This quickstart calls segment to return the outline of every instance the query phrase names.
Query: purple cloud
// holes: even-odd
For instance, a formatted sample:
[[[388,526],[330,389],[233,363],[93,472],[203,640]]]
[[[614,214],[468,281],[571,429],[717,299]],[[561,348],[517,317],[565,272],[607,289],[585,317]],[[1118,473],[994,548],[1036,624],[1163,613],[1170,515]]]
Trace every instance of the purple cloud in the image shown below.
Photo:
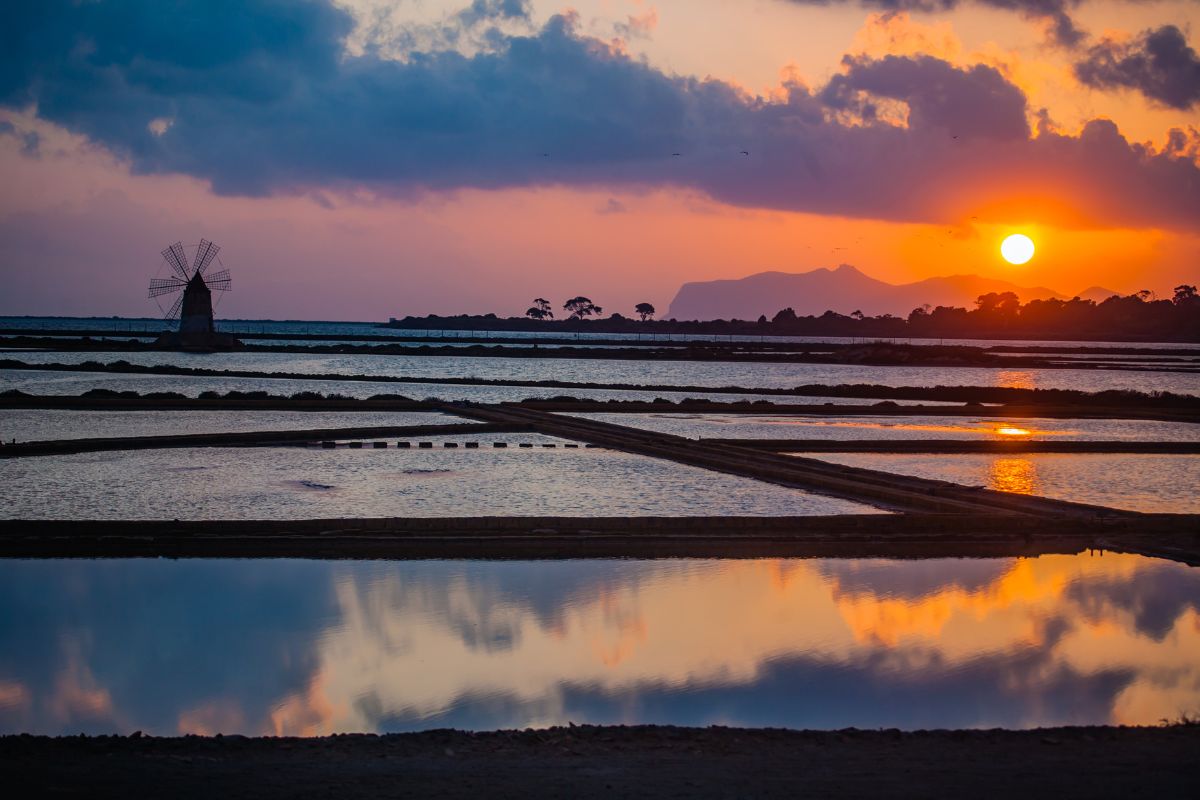
[[[1088,50],[1085,58],[1074,65],[1076,77],[1086,85],[1100,89],[1122,88],[1135,90],[1156,103],[1185,111],[1200,104],[1200,58],[1186,40],[1182,31],[1172,24],[1145,31],[1131,42],[1121,43],[1106,40]]]
[[[847,5],[852,4],[888,12],[917,12],[928,13],[951,10],[972,3],[987,7],[1016,12],[1029,19],[1049,22],[1051,36],[1056,43],[1069,47],[1078,46],[1087,35],[1076,26],[1069,12],[1083,0],[785,0],[793,4],[819,6]]]
[[[392,195],[456,189],[557,185],[588,187],[685,186],[731,204],[890,220],[945,221],[1022,197],[1073,225],[1200,228],[1200,171],[1185,145],[1161,152],[1125,140],[1111,123],[1094,120],[1077,136],[1049,133],[1030,136],[1023,92],[989,66],[960,68],[930,56],[846,59],[843,71],[817,92],[793,83],[782,100],[763,100],[724,82],[670,75],[577,32],[570,18],[555,17],[532,35],[497,35],[495,48],[469,56],[450,50],[411,54],[406,61],[344,56],[340,43],[353,26],[349,15],[326,2],[200,2],[107,4],[48,0],[5,4],[0,11],[0,30],[19,32],[0,54],[0,106],[36,106],[39,116],[92,138],[125,158],[138,173],[181,173],[209,180],[217,193],[249,196],[361,187]],[[873,112],[885,100],[907,108],[907,126],[884,124]]]

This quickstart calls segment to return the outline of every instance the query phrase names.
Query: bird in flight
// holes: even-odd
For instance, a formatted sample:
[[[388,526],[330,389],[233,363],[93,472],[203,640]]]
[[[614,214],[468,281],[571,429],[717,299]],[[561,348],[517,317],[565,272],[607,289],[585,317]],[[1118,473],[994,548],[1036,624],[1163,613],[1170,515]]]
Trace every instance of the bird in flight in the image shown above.
[[[749,151],[745,150],[741,150],[740,153],[744,156],[748,156],[750,155]]]

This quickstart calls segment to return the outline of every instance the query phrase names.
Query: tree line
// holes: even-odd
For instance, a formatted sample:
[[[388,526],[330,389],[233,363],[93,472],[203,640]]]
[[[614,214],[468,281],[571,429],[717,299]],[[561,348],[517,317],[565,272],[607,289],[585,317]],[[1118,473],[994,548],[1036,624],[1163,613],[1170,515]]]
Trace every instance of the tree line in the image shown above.
[[[568,319],[582,320],[592,316],[600,316],[603,312],[603,308],[593,303],[589,298],[582,296],[577,296],[566,301],[563,306],[563,310],[569,313]],[[533,305],[525,311],[525,316],[533,320],[546,321],[555,319],[551,302],[543,298],[537,298],[532,301]],[[635,312],[642,322],[650,321],[656,312],[655,307],[646,301],[635,305]],[[617,318],[621,315],[612,315]]]
[[[1127,338],[1138,340],[1158,338],[1200,340],[1200,298],[1194,285],[1179,285],[1170,299],[1158,299],[1147,290],[1124,296],[1114,295],[1098,303],[1076,297],[1069,300],[1035,299],[1023,304],[1015,292],[987,293],[978,297],[973,308],[924,305],[914,309],[904,318],[887,314],[871,317],[857,311],[845,316],[829,311],[818,317],[798,317],[791,308],[782,309],[769,322],[761,316],[756,324],[769,325],[781,332],[801,336],[820,329],[822,335],[836,335],[938,338],[1038,338],[1096,339]]]
[[[978,296],[973,308],[922,305],[903,317],[888,314],[868,316],[859,311],[846,315],[829,310],[820,315],[798,316],[792,308],[784,308],[769,319],[762,315],[756,320],[723,319],[703,321],[656,320],[653,304],[641,302],[635,306],[636,319],[615,313],[603,318],[603,309],[584,296],[572,297],[563,304],[564,319],[555,319],[553,305],[544,298],[537,298],[522,317],[501,318],[494,314],[476,315],[410,317],[389,321],[391,327],[419,329],[522,331],[549,330],[564,332],[747,335],[833,336],[887,338],[965,338],[1153,341],[1157,340],[1200,341],[1200,296],[1195,285],[1176,286],[1171,298],[1158,299],[1149,291],[1111,297],[1099,303],[1081,298],[1033,300],[1023,304],[1014,292],[990,293]]]

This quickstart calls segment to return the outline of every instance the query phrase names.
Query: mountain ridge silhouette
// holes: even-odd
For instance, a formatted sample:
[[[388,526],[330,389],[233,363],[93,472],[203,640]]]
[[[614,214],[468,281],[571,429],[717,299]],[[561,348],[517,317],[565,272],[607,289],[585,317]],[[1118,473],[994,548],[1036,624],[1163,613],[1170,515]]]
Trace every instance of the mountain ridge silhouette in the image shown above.
[[[833,268],[820,268],[804,272],[765,271],[737,279],[724,279],[683,283],[671,302],[666,317],[682,320],[729,319],[756,319],[763,314],[769,319],[784,307],[792,307],[798,316],[819,315],[829,310],[846,315],[858,310],[869,316],[884,314],[905,316],[922,304],[973,307],[977,296],[991,292],[1014,291],[1023,303],[1035,299],[1056,298],[1066,300],[1071,297],[1046,287],[1024,287],[1008,281],[971,274],[941,276],[904,284],[892,284],[869,276],[849,263]],[[1108,292],[1100,287],[1090,287],[1088,294]]]

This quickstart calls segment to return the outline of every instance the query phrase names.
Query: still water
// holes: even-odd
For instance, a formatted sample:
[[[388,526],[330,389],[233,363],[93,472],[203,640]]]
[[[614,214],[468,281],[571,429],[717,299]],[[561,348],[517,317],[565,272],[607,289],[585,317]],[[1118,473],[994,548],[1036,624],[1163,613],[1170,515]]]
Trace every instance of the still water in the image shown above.
[[[585,388],[564,389],[495,385],[465,385],[298,379],[197,377],[160,375],[117,374],[26,370],[0,370],[0,391],[17,390],[36,395],[76,395],[95,389],[106,389],[114,391],[159,392],[172,391],[194,398],[204,391],[264,391],[270,394],[286,396],[303,391],[365,399],[375,395],[399,395],[418,400],[433,398],[448,401],[465,401],[483,403],[512,402],[527,398],[548,398],[565,396],[602,401],[651,401],[659,397],[677,402],[690,398],[725,402],[766,400],[773,403],[832,404],[862,405],[877,402],[869,399],[814,397],[793,397],[766,395],[749,392],[727,393],[651,390],[616,390]],[[898,404],[962,405],[935,401],[911,401],[897,400]]]
[[[381,327],[375,322],[242,320],[217,319],[218,330],[233,333],[253,334],[257,333],[340,336],[452,336],[522,338],[534,340],[547,337],[573,339],[582,343],[597,339],[626,340],[654,340],[664,342],[701,341],[792,342],[805,345],[826,343],[855,344],[865,341],[864,337],[806,336],[780,336],[638,333],[586,333],[434,330]],[[75,330],[106,331],[115,334],[154,334],[174,328],[174,324],[158,318],[0,316],[0,328],[27,330]],[[917,344],[965,345],[978,347],[1063,345],[1070,347],[1088,347],[1180,349],[1194,349],[1195,343],[1171,343],[1080,341],[945,339],[902,338],[889,341]]]
[[[657,459],[601,449],[564,449],[565,441],[526,433],[425,438],[435,449],[312,449],[300,447],[202,448],[89,453],[0,460],[0,517],[19,519],[294,519],[360,517],[534,516],[682,516],[727,515],[771,516],[884,513],[870,506]],[[480,442],[480,449],[462,448],[467,441]],[[507,449],[494,449],[495,441],[507,442]],[[446,440],[461,446],[444,450]],[[522,441],[535,447],[517,448]]]
[[[304,430],[358,427],[439,425],[472,423],[470,419],[434,412],[342,412],[203,410],[139,411],[102,411],[19,409],[1,409],[0,414],[0,439],[25,442],[83,438],[102,438],[235,432]]]
[[[837,463],[1023,494],[1029,494],[1143,512],[1168,513],[1200,513],[1200,456],[1186,455],[1102,454],[956,455],[822,454],[813,457]]]
[[[122,360],[137,365],[171,365],[196,368],[313,374],[474,378],[492,380],[552,380],[606,384],[759,388],[786,388],[809,384],[873,384],[889,386],[988,386],[1096,391],[1113,389],[1165,391],[1200,395],[1200,373],[1087,369],[1006,369],[975,367],[924,367],[770,363],[517,358],[384,355],[339,355],[254,352],[195,354],[171,352],[28,352],[15,356],[26,363],[80,364],[89,361],[111,363]]]
[[[359,562],[207,560],[0,560],[0,731],[7,733],[315,734],[440,728],[491,729],[574,723],[644,723],[832,728],[1031,727],[1070,724],[1152,724],[1200,709],[1200,570],[1170,562],[1108,553],[1023,559],[475,562]]]
[[[568,415],[620,425],[692,438],[869,440],[924,439],[1050,441],[1200,441],[1200,425],[1146,420],[1016,418],[992,416],[839,416],[832,410],[828,416],[805,416],[734,414],[649,414],[581,413]]]

